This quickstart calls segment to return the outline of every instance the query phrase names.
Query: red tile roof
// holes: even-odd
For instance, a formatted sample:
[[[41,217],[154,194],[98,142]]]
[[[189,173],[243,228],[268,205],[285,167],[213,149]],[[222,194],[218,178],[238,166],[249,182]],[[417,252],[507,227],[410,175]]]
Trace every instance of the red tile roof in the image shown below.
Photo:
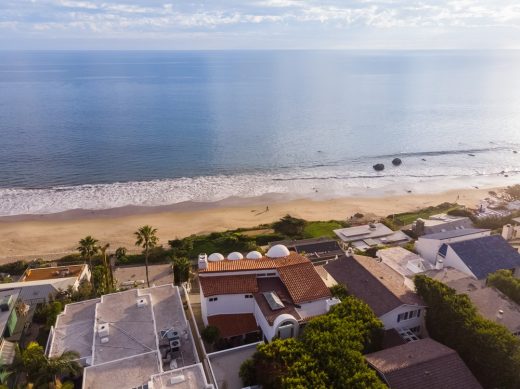
[[[251,333],[258,331],[258,326],[253,314],[224,314],[222,315],[214,315],[208,317],[208,324],[217,327],[222,338],[226,338]]]
[[[200,273],[215,272],[229,272],[234,271],[259,270],[278,269],[282,267],[302,263],[310,263],[308,259],[301,255],[293,252],[286,257],[273,259],[266,257],[259,259],[226,260],[215,262],[209,262],[207,268],[199,270]]]
[[[269,277],[267,278],[260,278],[257,280],[259,289],[254,295],[255,300],[259,308],[271,327],[273,324],[275,319],[282,314],[291,314],[296,320],[300,321],[301,319],[286,287],[278,277]],[[280,309],[274,310],[271,309],[265,297],[262,292],[276,292],[276,293],[284,305],[284,307]]]
[[[293,301],[297,304],[325,298],[331,297],[331,293],[314,267],[310,262],[305,263],[301,263],[278,268],[280,278],[286,287]]]
[[[234,294],[253,293],[259,290],[256,279],[256,275],[252,274],[252,275],[221,276],[213,276],[199,277],[200,283],[204,296],[208,297],[216,295]]]

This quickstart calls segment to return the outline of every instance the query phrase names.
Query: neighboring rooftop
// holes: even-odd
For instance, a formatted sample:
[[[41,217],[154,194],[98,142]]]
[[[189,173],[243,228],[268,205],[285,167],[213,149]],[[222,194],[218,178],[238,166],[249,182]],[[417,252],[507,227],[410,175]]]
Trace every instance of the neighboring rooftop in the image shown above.
[[[392,247],[377,251],[377,256],[387,265],[400,274],[404,276],[408,276],[431,269],[432,265],[428,262],[418,255],[401,247]]]
[[[393,231],[382,223],[373,223],[371,224],[334,230],[335,234],[345,243],[351,243],[357,248],[362,250],[379,245],[386,244],[395,244],[406,243],[412,239],[401,231]]]
[[[442,269],[438,270],[434,269],[429,270],[422,273],[421,274],[433,279],[441,282],[447,285],[449,282],[465,278],[469,278],[467,274],[458,270],[452,267],[447,266]]]
[[[370,354],[364,356],[367,361],[382,377],[391,389],[414,389],[418,388],[425,389],[478,389],[482,388],[478,382],[459,356],[455,351],[429,338],[426,338]]]
[[[495,288],[486,286],[484,280],[479,281],[469,277],[465,277],[457,280],[453,280],[447,283],[448,286],[454,289],[459,293],[468,295],[480,314],[487,319],[504,326],[512,333],[516,335],[520,335],[520,307]]]
[[[441,232],[448,230],[455,230],[467,228],[473,228],[473,223],[469,217],[459,216],[452,216],[444,213],[431,216],[427,219],[418,218],[412,225],[412,229],[417,235],[431,234]]]
[[[211,369],[212,369],[219,388],[238,389],[243,388],[243,385],[239,375],[240,367],[244,361],[252,357],[255,352],[256,352],[258,343],[249,344],[239,347],[209,354],[208,356],[211,364]]]
[[[87,264],[82,264],[80,265],[60,266],[54,267],[28,268],[24,273],[19,280],[19,282],[25,282],[69,278],[73,277],[78,278],[86,268]]]
[[[331,261],[323,267],[337,282],[347,285],[348,290],[353,294],[367,303],[378,317],[404,304],[424,306],[424,304],[420,298],[406,287],[402,276],[386,265],[373,258],[364,256],[357,256],[349,257],[345,256],[335,260]]]
[[[501,269],[514,269],[520,267],[520,253],[514,248],[500,235],[492,235],[470,240],[451,243],[449,245],[458,256],[478,279],[485,279],[489,274]]]
[[[151,381],[153,385],[151,389],[197,389],[212,388],[214,387],[207,382],[201,363],[185,367],[153,376]]]
[[[114,277],[121,286],[126,287],[136,285],[141,288],[147,288],[146,279],[146,270],[145,266],[118,266],[114,272]],[[156,265],[149,265],[148,269],[149,273],[150,285],[160,286],[173,283],[173,279],[172,264],[158,264]]]
[[[281,241],[277,242],[272,242],[271,245],[281,244],[287,246],[290,250],[304,255],[312,261],[317,261],[326,259],[338,255],[342,255],[343,251],[336,240],[325,238],[312,238],[310,239]]]
[[[184,311],[178,288],[170,284],[146,289],[132,289],[127,291],[105,295],[97,299],[67,305],[64,312],[58,316],[54,333],[50,339],[49,356],[55,356],[66,350],[72,350],[80,353],[82,363],[88,366],[84,370],[84,387],[89,389],[106,388],[109,381],[111,387],[132,388],[147,384],[152,375],[171,370],[175,366],[181,367],[191,365],[198,362],[190,330]],[[171,339],[167,334],[173,334]]]
[[[6,290],[0,291],[0,301],[1,305],[0,314],[0,339],[3,334],[8,323],[9,318],[15,306],[21,291],[20,289],[10,289]]]
[[[421,236],[420,239],[444,240],[464,236],[481,233],[491,230],[487,229],[465,228],[467,229],[458,229],[454,230],[435,233]]]

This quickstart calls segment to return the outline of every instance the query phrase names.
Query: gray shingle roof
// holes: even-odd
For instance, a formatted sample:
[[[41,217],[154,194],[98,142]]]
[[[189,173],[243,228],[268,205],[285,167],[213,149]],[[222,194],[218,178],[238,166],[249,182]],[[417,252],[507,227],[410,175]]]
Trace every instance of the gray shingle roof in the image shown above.
[[[454,230],[424,235],[425,236],[421,236],[421,239],[425,239],[442,240],[447,239],[464,236],[478,233],[488,231],[490,231],[486,229],[457,229],[459,230]]]
[[[416,294],[409,290],[404,286],[402,276],[386,265],[377,261],[373,258],[361,256],[349,257],[344,256],[330,262],[323,266],[328,273],[339,283],[346,285],[348,291],[368,304],[377,316],[381,316],[404,304],[424,306],[423,302]]]
[[[452,243],[449,245],[478,279],[485,279],[489,274],[501,269],[513,269],[520,266],[520,253],[514,248],[500,235],[493,235],[470,240]]]
[[[412,342],[367,355],[365,357],[368,363],[382,375],[391,389],[414,389],[418,388],[425,389],[477,389],[482,388],[478,382],[459,356],[455,351],[429,338]]]

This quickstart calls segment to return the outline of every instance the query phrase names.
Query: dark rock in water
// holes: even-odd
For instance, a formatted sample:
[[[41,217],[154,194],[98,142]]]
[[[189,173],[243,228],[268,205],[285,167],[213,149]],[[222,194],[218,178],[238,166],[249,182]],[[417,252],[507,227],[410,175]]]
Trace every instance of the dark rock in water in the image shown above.
[[[420,159],[423,161],[426,161],[426,159],[424,158]]]
[[[504,174],[504,177],[508,177],[510,176],[506,174],[505,176]]]
[[[519,152],[515,150],[512,152],[516,154]]]
[[[475,154],[468,154],[468,156],[475,157]]]
[[[407,193],[412,193],[412,190],[407,190]]]
[[[398,166],[402,164],[402,160],[399,158],[395,158],[392,160],[392,164],[395,166]]]
[[[379,163],[374,165],[373,166],[374,170],[379,171],[383,171],[385,167],[384,164]]]

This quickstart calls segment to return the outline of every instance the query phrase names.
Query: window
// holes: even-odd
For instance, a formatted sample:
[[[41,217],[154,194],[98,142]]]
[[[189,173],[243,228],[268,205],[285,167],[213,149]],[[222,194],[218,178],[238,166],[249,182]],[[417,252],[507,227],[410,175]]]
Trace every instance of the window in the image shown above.
[[[210,297],[209,300],[211,302],[219,300],[218,299],[218,297]]]
[[[411,331],[416,334],[420,333],[421,326],[420,328],[420,326],[416,326],[411,328],[410,327],[410,331]]]
[[[397,322],[399,322],[411,319],[416,317],[420,317],[421,310],[419,309],[417,310],[415,310],[406,312],[399,314],[397,318]]]
[[[253,298],[253,295],[251,294],[247,294],[243,296],[247,299]]]

